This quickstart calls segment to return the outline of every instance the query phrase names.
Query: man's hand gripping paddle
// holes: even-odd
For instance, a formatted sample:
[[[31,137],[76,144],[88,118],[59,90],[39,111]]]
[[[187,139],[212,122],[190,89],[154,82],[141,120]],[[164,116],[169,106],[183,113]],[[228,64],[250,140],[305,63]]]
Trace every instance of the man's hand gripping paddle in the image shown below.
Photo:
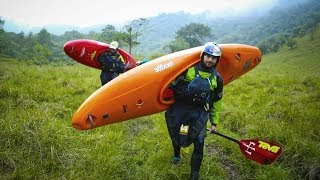
[[[212,134],[216,134],[232,141],[238,143],[243,155],[259,163],[264,165],[268,165],[272,163],[278,158],[282,151],[282,149],[280,146],[273,143],[268,142],[259,140],[237,140],[235,139],[222,134],[215,131],[211,131],[208,129]]]

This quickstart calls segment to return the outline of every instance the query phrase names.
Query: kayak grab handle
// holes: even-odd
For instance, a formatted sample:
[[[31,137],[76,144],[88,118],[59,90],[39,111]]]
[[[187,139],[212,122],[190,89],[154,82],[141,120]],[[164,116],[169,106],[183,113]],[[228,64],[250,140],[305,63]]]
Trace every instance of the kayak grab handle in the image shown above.
[[[144,101],[140,99],[139,99],[137,103],[135,104],[138,106],[142,106],[144,103]]]
[[[93,118],[90,112],[88,115],[88,119],[90,123],[90,128],[94,128]]]

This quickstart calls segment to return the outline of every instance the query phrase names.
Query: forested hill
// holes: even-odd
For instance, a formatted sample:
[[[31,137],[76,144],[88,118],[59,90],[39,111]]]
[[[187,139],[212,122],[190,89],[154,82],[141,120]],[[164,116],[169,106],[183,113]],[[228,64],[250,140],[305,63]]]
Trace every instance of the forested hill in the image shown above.
[[[233,42],[240,41],[246,43],[256,45],[260,43],[258,42],[265,41],[279,35],[279,34],[296,37],[297,36],[302,36],[309,32],[314,32],[316,26],[320,21],[320,1],[315,0],[306,2],[305,4],[298,4],[291,7],[292,8],[285,9],[281,6],[278,8],[271,10],[268,15],[260,18],[255,22],[251,24],[247,24],[242,27],[236,28],[233,32],[228,34],[224,34],[219,40],[222,42]]]
[[[206,24],[212,28],[213,40],[222,43],[241,43],[253,45],[258,45],[270,39],[281,35],[287,38],[291,37],[302,36],[306,33],[314,30],[316,24],[320,22],[320,1],[316,0],[300,1],[290,1],[282,0],[278,5],[268,12],[263,12],[259,13],[259,9],[243,16],[223,17],[206,15],[206,13],[194,15],[187,14],[182,12],[171,14],[163,14],[150,19],[150,26],[153,29],[148,29],[144,35],[141,38],[142,44],[137,48],[141,49],[146,48],[150,51],[157,49],[162,50],[164,45],[168,44],[171,39],[175,37],[175,32],[180,28],[185,25],[193,22]]]
[[[285,45],[293,46],[295,43],[292,38],[305,35],[307,33],[312,35],[316,27],[320,21],[320,0],[279,0],[279,3],[273,9],[269,10],[261,8],[256,9],[247,14],[235,16],[221,16],[207,12],[199,14],[191,14],[183,12],[165,14],[160,14],[155,17],[147,18],[148,22],[141,35],[137,40],[140,44],[133,48],[132,54],[137,57],[152,56],[152,54],[165,54],[171,52],[166,48],[176,36],[176,32],[183,27],[191,23],[201,23],[211,28],[211,37],[204,40],[205,41],[213,40],[222,43],[240,43],[258,46],[264,53],[275,52],[281,47]],[[62,50],[63,43],[73,39],[85,38],[108,42],[115,38],[108,33],[108,28],[102,26],[97,30],[99,26],[93,27],[91,31],[80,31],[81,29],[70,30],[60,35],[51,34],[49,29],[44,28],[35,33],[13,32],[6,32],[5,26],[7,22],[0,19],[0,56],[5,57],[10,57],[22,59],[32,59],[35,61],[47,62],[54,61],[64,61],[68,59]],[[116,27],[116,32],[122,33],[124,28],[120,28]],[[126,43],[120,43],[124,49],[127,49]]]

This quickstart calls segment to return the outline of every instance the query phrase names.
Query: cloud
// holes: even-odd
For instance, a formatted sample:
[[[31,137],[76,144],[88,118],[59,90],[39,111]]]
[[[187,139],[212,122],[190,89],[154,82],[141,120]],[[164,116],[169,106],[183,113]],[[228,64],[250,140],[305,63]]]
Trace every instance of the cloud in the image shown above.
[[[18,0],[2,0],[2,5],[0,8],[1,15],[24,25],[39,26],[51,24],[64,24],[82,26],[87,26],[108,23],[119,23],[145,17],[155,16],[163,12],[168,13],[182,11],[193,13],[197,13],[209,10],[220,14],[225,13],[227,9],[234,11],[246,10],[251,7],[261,4],[270,4],[276,0],[224,0],[200,0],[196,1],[192,0],[140,0],[116,0],[118,1],[96,0],[85,1],[83,0],[28,0],[24,1]]]

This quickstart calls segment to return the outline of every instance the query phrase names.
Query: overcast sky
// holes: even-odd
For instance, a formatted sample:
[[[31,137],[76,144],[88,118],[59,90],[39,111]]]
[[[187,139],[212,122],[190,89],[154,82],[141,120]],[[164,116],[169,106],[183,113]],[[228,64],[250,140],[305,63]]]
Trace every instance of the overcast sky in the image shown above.
[[[0,15],[6,19],[12,20],[21,24],[33,26],[41,26],[51,24],[64,24],[82,26],[82,27],[107,23],[121,23],[143,17],[149,17],[158,15],[160,13],[168,13],[182,11],[193,13],[197,13],[208,10],[214,11],[220,14],[228,12],[244,11],[252,7],[260,7],[264,5],[272,5],[276,0],[111,0],[58,0],[1,0]]]

